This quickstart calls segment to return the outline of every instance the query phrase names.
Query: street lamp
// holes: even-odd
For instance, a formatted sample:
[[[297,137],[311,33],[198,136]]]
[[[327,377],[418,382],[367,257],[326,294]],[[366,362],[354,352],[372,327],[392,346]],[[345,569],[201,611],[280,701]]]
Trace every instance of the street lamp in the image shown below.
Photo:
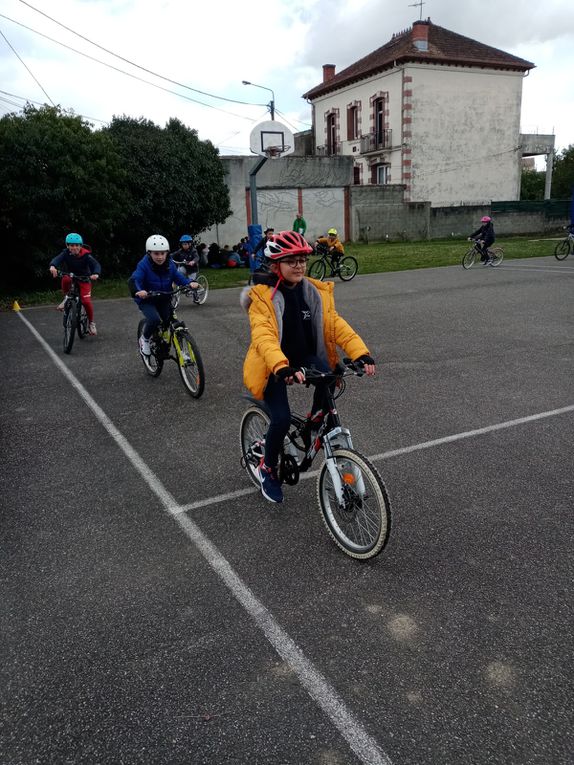
[[[249,85],[267,90],[272,93],[272,99],[268,105],[270,112],[272,121],[274,119],[275,107],[275,102],[274,91],[271,89],[251,82],[243,80],[242,83],[244,85]]]

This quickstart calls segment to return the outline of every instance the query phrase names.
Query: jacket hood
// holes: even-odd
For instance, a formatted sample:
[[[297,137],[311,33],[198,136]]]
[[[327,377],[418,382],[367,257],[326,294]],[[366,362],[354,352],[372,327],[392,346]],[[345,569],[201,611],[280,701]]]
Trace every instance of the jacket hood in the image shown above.
[[[247,313],[254,298],[261,299],[265,299],[266,288],[276,286],[274,277],[269,284],[260,284],[253,286],[247,286],[243,288],[240,294],[240,305]],[[333,292],[334,288],[334,282],[330,281],[324,282],[308,277],[304,279],[311,283],[320,291]]]

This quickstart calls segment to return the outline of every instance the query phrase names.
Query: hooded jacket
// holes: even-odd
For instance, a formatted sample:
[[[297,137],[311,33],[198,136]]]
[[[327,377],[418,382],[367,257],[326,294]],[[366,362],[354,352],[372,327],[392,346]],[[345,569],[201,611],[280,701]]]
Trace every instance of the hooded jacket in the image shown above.
[[[148,292],[152,291],[156,291],[168,293],[172,291],[172,282],[184,287],[189,284],[191,280],[183,276],[178,270],[175,264],[168,255],[163,264],[159,265],[154,263],[148,255],[146,254],[139,262],[129,281],[133,296],[136,303],[146,302],[149,298],[143,298],[135,297],[135,292],[144,290]]]
[[[91,250],[83,245],[78,256],[74,255],[66,248],[51,260],[49,266],[53,266],[57,268],[64,266],[62,270],[68,273],[73,273],[78,276],[89,276],[101,273],[101,267],[99,263],[91,254]]]
[[[251,343],[245,358],[243,370],[244,384],[256,399],[262,399],[269,375],[290,363],[281,349],[283,321],[284,298],[280,291],[276,291],[272,300],[273,286],[266,284],[244,288],[239,301],[248,314],[251,327]],[[319,281],[305,276],[303,280],[303,292],[305,301],[310,309],[317,356],[332,368],[338,363],[337,345],[351,358],[356,359],[363,355],[370,355],[368,348],[347,322],[336,312],[333,293],[335,283]]]

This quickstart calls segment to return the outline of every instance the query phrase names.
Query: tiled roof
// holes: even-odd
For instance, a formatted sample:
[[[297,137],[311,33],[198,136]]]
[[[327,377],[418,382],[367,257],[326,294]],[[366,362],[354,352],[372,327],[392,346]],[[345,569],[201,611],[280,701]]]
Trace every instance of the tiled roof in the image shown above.
[[[377,73],[408,62],[420,62],[481,67],[519,71],[525,71],[535,67],[533,63],[433,24],[429,19],[424,23],[428,28],[428,50],[424,51],[415,47],[410,28],[392,37],[388,43],[346,68],[326,82],[316,86],[303,95],[304,98],[312,99],[371,76]]]

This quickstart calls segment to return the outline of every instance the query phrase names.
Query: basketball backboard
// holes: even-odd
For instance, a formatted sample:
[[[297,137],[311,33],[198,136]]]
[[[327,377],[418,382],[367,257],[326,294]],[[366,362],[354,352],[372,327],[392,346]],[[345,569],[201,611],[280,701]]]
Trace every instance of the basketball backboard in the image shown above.
[[[252,152],[268,158],[278,158],[294,151],[294,136],[288,127],[275,120],[270,120],[258,124],[253,129],[250,135],[250,147]]]

